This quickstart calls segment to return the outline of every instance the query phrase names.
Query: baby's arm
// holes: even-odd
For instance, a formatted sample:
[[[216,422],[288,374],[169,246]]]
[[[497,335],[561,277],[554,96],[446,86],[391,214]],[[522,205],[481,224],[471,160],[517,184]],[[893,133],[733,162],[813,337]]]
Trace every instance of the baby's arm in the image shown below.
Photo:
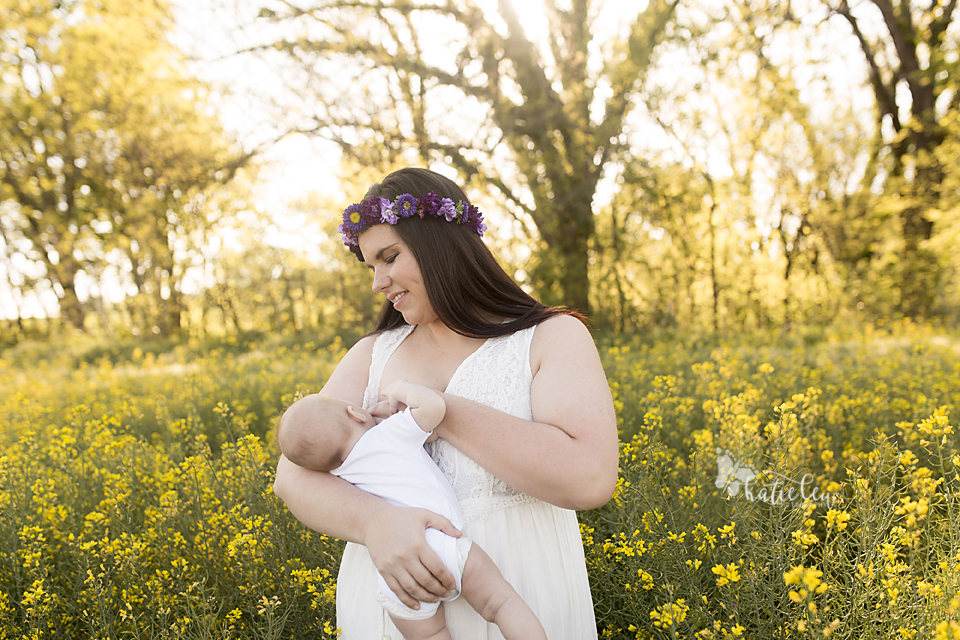
[[[445,401],[439,393],[425,386],[404,380],[399,380],[389,385],[383,392],[389,405],[390,411],[394,412],[400,409],[400,404],[405,405],[411,409],[412,416],[420,428],[426,432],[432,432],[443,418],[446,411]]]

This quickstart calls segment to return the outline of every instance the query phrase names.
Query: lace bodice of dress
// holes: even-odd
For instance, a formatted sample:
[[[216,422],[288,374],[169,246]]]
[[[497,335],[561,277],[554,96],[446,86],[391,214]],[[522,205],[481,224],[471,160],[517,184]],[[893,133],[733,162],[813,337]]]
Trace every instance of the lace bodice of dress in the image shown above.
[[[489,339],[463,361],[450,380],[445,392],[484,404],[505,413],[528,420],[532,419],[530,396],[532,377],[530,369],[530,346],[535,326],[507,336]],[[462,509],[465,523],[484,517],[500,509],[535,500],[503,483],[442,438],[426,445],[427,450],[452,486]],[[364,397],[364,408],[371,408],[379,397],[380,381],[384,366],[396,349],[412,330],[412,326],[407,325],[382,333],[377,337],[373,350],[368,382]]]

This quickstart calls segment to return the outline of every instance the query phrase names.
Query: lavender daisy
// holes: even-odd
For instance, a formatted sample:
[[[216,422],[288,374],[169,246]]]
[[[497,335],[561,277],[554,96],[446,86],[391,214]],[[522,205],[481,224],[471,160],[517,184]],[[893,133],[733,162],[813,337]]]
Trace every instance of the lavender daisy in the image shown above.
[[[343,220],[342,229],[350,232],[357,233],[363,228],[362,225],[361,204],[352,204],[345,209],[343,216]]]
[[[457,216],[457,210],[453,202],[450,198],[442,198],[440,207],[438,210],[438,215],[442,215],[448,222],[453,221]]]
[[[398,217],[393,204],[387,198],[380,198],[379,200],[381,215],[380,219],[382,223],[390,224],[393,225],[397,223]]]
[[[403,194],[396,199],[395,204],[396,212],[402,217],[409,217],[417,213],[418,203],[415,197],[409,194]]]

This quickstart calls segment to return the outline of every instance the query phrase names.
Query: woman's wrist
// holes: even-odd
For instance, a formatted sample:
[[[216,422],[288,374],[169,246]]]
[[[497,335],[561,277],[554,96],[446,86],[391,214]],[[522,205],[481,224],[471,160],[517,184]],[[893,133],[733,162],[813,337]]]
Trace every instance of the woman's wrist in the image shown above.
[[[450,412],[450,399],[455,397],[448,394],[442,391],[435,391],[443,403],[443,412],[440,419],[432,431],[433,437],[445,438],[445,432],[448,421],[444,419]]]
[[[399,508],[381,499],[377,499],[369,504],[369,511],[366,517],[362,518],[359,533],[359,543],[369,547],[369,543],[379,533],[390,528],[389,522],[391,513]]]

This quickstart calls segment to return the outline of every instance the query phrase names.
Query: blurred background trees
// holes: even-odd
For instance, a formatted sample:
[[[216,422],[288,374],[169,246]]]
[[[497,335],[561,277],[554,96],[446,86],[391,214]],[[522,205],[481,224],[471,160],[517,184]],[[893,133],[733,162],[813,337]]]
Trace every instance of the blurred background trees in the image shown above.
[[[105,310],[104,288],[111,285],[121,293],[115,316],[99,318],[104,329],[114,322],[138,328],[155,327],[160,334],[179,334],[185,304],[182,288],[188,257],[227,211],[213,193],[250,159],[224,131],[206,103],[207,88],[184,73],[182,56],[166,39],[174,18],[165,3],[145,0],[4,1],[0,61],[3,85],[0,101],[0,196],[3,202],[3,242],[13,270],[33,274],[11,288],[22,298],[24,288],[53,291],[61,320],[74,329],[85,329],[92,313]]]
[[[544,302],[590,311],[589,251],[596,232],[592,204],[601,175],[624,145],[625,118],[676,8],[676,1],[651,0],[640,12],[635,10],[624,36],[607,39],[597,28],[599,3],[575,0],[566,6],[545,2],[546,37],[544,41],[532,41],[513,1],[501,0],[493,13],[473,2],[415,3],[402,1],[370,3],[357,2],[271,3],[259,14],[291,34],[262,46],[282,51],[316,81],[303,86],[314,101],[307,128],[339,142],[347,153],[361,158],[410,151],[409,157],[427,166],[436,161],[455,168],[461,179],[492,191],[501,207],[531,222],[536,233],[525,239],[535,246],[528,275]],[[349,86],[341,74],[324,72],[333,68],[351,73]]]
[[[899,283],[899,310],[910,316],[929,315],[936,303],[935,296],[943,270],[940,257],[928,246],[935,233],[941,200],[941,187],[948,169],[937,150],[952,135],[944,123],[952,122],[960,109],[960,93],[958,89],[958,62],[956,1],[920,3],[873,0],[853,6],[846,0],[828,2],[831,12],[843,17],[857,41],[867,66],[867,78],[876,100],[877,133],[874,154],[884,159],[884,193],[897,195],[886,203],[899,224],[896,277]]]
[[[595,327],[625,332],[666,326],[732,331],[825,324],[846,317],[877,320],[897,316],[957,323],[960,298],[960,93],[957,86],[960,30],[955,1],[828,0],[619,3],[601,0],[372,2],[254,0],[219,5],[219,16],[243,27],[226,47],[241,64],[267,63],[283,81],[285,92],[255,95],[280,129],[331,142],[339,151],[339,193],[311,193],[285,203],[258,199],[257,146],[220,118],[223,99],[170,40],[178,19],[189,19],[189,11],[159,2],[2,0],[0,119],[0,281],[11,335],[25,335],[40,299],[59,324],[88,331],[202,335],[254,331],[365,331],[379,309],[364,269],[340,248],[335,230],[340,210],[391,168],[406,164],[429,166],[461,181],[492,223],[488,241],[517,280],[545,302],[589,311]],[[282,240],[277,228],[300,220],[295,240]]]

